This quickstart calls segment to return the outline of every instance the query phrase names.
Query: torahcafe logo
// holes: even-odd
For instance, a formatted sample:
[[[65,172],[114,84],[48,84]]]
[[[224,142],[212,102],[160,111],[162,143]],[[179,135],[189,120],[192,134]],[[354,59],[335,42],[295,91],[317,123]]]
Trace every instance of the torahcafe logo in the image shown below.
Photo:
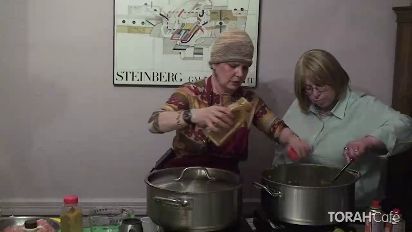
[[[370,211],[369,213],[363,212],[362,214],[358,212],[354,213],[350,212],[328,212],[328,213],[330,217],[330,222],[334,222],[335,221],[340,223],[341,222],[359,222],[364,223],[368,221],[388,223],[397,223],[401,220],[400,215],[396,214],[393,214],[393,212],[390,212],[390,214],[383,214],[378,212],[374,214],[373,215]]]

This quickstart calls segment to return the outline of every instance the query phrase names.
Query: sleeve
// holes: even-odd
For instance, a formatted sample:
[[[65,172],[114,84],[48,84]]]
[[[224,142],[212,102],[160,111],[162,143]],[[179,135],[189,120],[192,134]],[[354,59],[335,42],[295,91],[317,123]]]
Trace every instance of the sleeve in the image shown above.
[[[159,113],[169,111],[167,112],[175,111],[175,112],[188,109],[190,108],[190,98],[186,92],[188,92],[182,87],[172,94],[171,96],[165,103],[162,107],[153,112],[148,122],[149,130],[151,133],[158,134],[163,134],[163,133],[159,128],[159,123],[158,121],[159,117]]]
[[[367,100],[368,117],[372,118],[378,116],[376,115],[381,115],[377,129],[376,129],[369,134],[370,136],[374,136],[385,144],[389,156],[399,153],[411,147],[412,145],[412,118],[399,112],[384,104],[380,101],[372,97],[365,97]]]
[[[263,132],[270,138],[277,142],[279,142],[279,138],[281,133],[284,128],[287,128],[287,126],[282,119],[277,116],[265,103],[260,97],[256,96],[255,96],[257,103],[255,109],[253,120],[253,125]]]
[[[294,163],[294,161],[289,158],[287,154],[287,150],[285,145],[279,144],[275,146],[274,152],[274,156],[272,162],[273,166],[281,164],[285,164]],[[295,100],[294,101],[288,109],[285,114],[283,118],[282,118],[284,122],[289,127],[294,125],[290,124],[290,122],[294,120],[294,115],[296,115],[297,110],[299,110],[298,102],[299,101]]]

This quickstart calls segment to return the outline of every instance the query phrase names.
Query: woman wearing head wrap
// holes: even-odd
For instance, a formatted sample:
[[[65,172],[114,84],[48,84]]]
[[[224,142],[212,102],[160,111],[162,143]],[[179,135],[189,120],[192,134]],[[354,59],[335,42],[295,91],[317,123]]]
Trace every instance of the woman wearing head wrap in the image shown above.
[[[248,70],[252,63],[254,48],[252,41],[246,32],[242,30],[230,30],[221,34],[216,40],[212,49],[210,63],[213,73],[210,77],[194,83],[187,83],[176,90],[162,108],[154,112],[149,120],[149,130],[153,133],[164,133],[176,130],[172,146],[173,158],[168,160],[161,168],[198,166],[223,169],[239,173],[238,163],[248,158],[248,138],[252,124],[276,142],[287,145],[294,149],[299,156],[304,156],[310,149],[309,145],[290,130],[287,125],[270,110],[260,97],[251,90],[241,86],[247,76]],[[205,130],[217,131],[222,128],[231,127],[233,114],[227,107],[242,97],[248,100],[252,105],[253,116],[249,123],[238,129],[223,146],[217,146],[210,141],[205,134]]]

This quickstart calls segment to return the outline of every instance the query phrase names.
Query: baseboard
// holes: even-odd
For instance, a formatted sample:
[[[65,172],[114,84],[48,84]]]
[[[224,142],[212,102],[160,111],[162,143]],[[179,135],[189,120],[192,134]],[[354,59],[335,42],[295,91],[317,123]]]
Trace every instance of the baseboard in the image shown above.
[[[62,205],[62,199],[5,199],[0,201],[0,208],[2,211],[3,216],[8,216],[12,215],[17,216],[59,216]],[[133,209],[137,215],[146,215],[146,198],[139,198],[137,199],[82,199],[80,203],[85,215],[87,215],[90,209],[97,207],[125,207]],[[260,205],[260,199],[244,199],[243,207],[243,211],[245,214],[249,214]]]

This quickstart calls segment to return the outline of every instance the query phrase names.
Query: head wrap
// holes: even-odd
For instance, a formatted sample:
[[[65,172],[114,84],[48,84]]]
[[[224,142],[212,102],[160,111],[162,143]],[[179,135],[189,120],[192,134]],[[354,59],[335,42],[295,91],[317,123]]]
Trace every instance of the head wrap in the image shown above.
[[[227,62],[238,62],[243,63],[248,66],[251,66],[253,62],[254,48],[253,42],[248,34],[244,30],[238,29],[232,29],[224,32],[219,35],[214,42],[212,49],[211,55],[210,64],[215,64]]]

